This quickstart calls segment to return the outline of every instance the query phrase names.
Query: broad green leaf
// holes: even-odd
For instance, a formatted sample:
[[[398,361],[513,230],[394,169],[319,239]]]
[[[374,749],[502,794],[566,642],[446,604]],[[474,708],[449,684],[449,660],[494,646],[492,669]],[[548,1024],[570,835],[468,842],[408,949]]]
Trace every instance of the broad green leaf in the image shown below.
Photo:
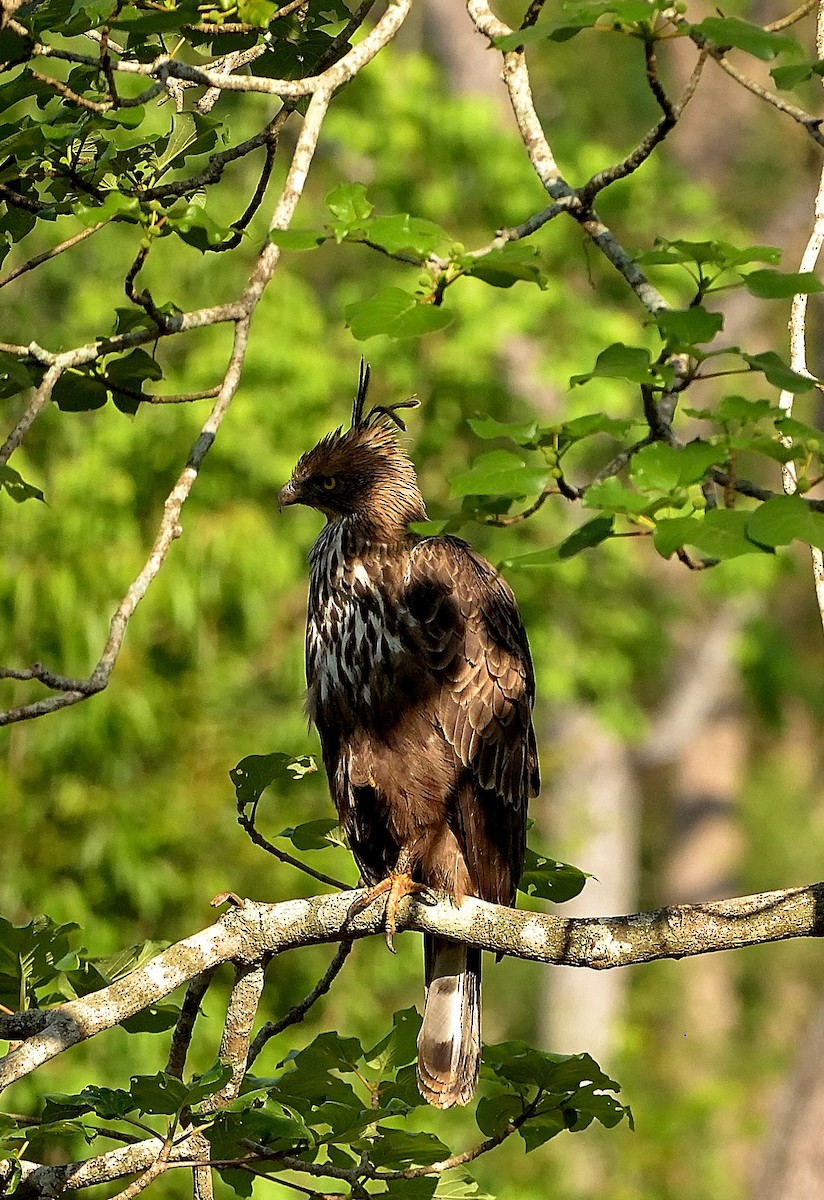
[[[543,491],[551,477],[549,468],[529,467],[518,454],[504,450],[496,450],[478,457],[470,470],[453,477],[451,487],[451,497],[456,498],[472,495],[504,496],[514,498],[536,495]]]
[[[614,476],[588,486],[584,494],[583,501],[584,506],[590,508],[599,508],[607,512],[637,515],[645,511],[650,505],[650,499],[624,486]]]
[[[763,269],[754,271],[742,276],[746,289],[759,298],[790,298],[797,294],[807,294],[823,291],[824,286],[813,272],[791,273],[783,273],[775,270]]]
[[[798,496],[778,496],[764,502],[753,512],[748,515],[747,531],[750,537],[768,546],[783,546],[797,539],[813,547],[824,548],[824,513],[813,510],[805,500]]]
[[[658,521],[653,543],[658,551],[666,558],[681,546],[689,545],[694,547],[711,558],[728,559],[747,554],[765,553],[765,547],[756,543],[749,535],[748,525],[751,513],[739,510],[716,509],[708,511],[702,518],[679,518]]]
[[[370,217],[374,207],[366,198],[366,186],[359,183],[344,183],[337,186],[328,193],[324,202],[326,207],[336,219],[339,226],[350,228]]]
[[[603,433],[615,438],[620,438],[634,425],[639,423],[631,419],[612,417],[603,413],[592,413],[564,422],[560,429],[563,442],[574,442],[596,434]]]
[[[0,491],[5,491],[16,503],[21,503],[29,499],[36,499],[45,502],[44,493],[38,488],[26,482],[16,470],[5,465],[0,465]]]
[[[209,249],[222,243],[230,234],[230,229],[215,222],[201,205],[193,202],[178,201],[167,213],[167,226],[178,234],[182,240],[204,253]]]
[[[291,783],[307,774],[317,770],[312,758],[305,755],[292,755],[281,752],[277,752],[267,755],[248,755],[228,772],[234,786],[238,800],[244,806],[256,802],[264,790],[274,782]]]
[[[526,1153],[528,1153],[544,1144],[553,1137],[567,1128],[568,1123],[561,1108],[552,1111],[530,1120],[520,1127],[519,1133],[524,1143]]]
[[[287,838],[298,849],[303,851],[324,849],[341,844],[340,837],[333,838],[329,836],[332,832],[339,829],[339,823],[336,819],[322,818],[301,824],[296,827],[289,827],[281,831],[277,836]]]
[[[659,312],[656,316],[656,322],[664,337],[673,341],[680,346],[690,346],[711,341],[724,325],[723,314],[709,311],[699,306],[695,306],[684,310],[667,310]]]
[[[778,33],[769,32],[757,25],[736,17],[709,17],[697,24],[691,26],[691,32],[720,46],[735,47],[763,60],[768,61],[785,52],[800,52],[799,43],[791,37]]]
[[[451,236],[441,227],[433,222],[406,214],[396,214],[366,220],[362,226],[366,240],[381,247],[390,254],[406,253],[424,262],[436,248],[452,242]]]
[[[369,1159],[376,1167],[397,1168],[415,1165],[427,1165],[448,1158],[451,1152],[448,1146],[432,1133],[393,1128],[380,1124],[377,1128],[377,1138],[373,1141],[371,1137],[364,1141],[359,1148],[357,1142],[354,1147],[362,1149],[368,1153]]]
[[[795,87],[811,78],[817,64],[810,61],[792,64],[771,68],[770,73],[777,88],[781,90],[788,90]]]
[[[723,398],[718,407],[715,419],[724,424],[738,424],[742,426],[753,425],[763,419],[780,414],[782,410],[767,399],[752,400],[736,395],[732,395]]]
[[[652,443],[638,451],[631,460],[630,473],[634,483],[640,488],[669,492],[676,488],[688,486],[704,479],[710,467],[723,463],[728,456],[725,447],[696,440],[684,447],[673,447],[661,442]]]
[[[356,340],[366,340],[382,333],[396,339],[415,338],[445,328],[453,319],[453,314],[438,306],[421,303],[414,295],[395,287],[386,287],[367,300],[348,305],[345,309],[346,320]]]
[[[794,419],[782,415],[780,418],[775,420],[775,427],[778,433],[783,437],[791,438],[804,443],[808,449],[814,452],[818,451],[824,438],[824,431]]]
[[[583,30],[592,27],[603,17],[610,17],[610,27],[647,22],[655,15],[655,9],[645,0],[604,0],[602,2],[564,5],[569,15],[566,19],[543,22],[510,34],[493,37],[491,41],[498,49],[506,51],[515,49],[519,46],[547,39],[556,42],[563,42],[569,40]]]
[[[479,437],[486,440],[501,438],[509,438],[517,444],[523,446],[528,446],[535,441],[537,430],[537,422],[517,423],[500,422],[490,417],[469,418],[468,423],[473,432]]]
[[[137,347],[127,355],[109,360],[105,367],[106,381],[110,382],[114,404],[120,411],[131,414],[137,411],[141,401],[134,396],[116,390],[119,386],[133,392],[143,392],[143,384],[148,380],[156,381],[163,378],[163,370],[155,359],[143,349]]]
[[[78,201],[72,207],[72,212],[84,227],[89,227],[106,220],[117,219],[133,222],[139,220],[140,210],[140,205],[137,197],[128,197],[116,191],[111,191],[106,194],[102,204],[96,205],[89,205],[84,201]]]
[[[162,1070],[153,1076],[143,1075],[133,1076],[130,1081],[130,1093],[136,1108],[142,1113],[162,1115],[173,1115],[181,1110],[186,1103],[189,1090],[183,1081]]]
[[[702,521],[698,522],[699,528],[692,536],[690,544],[712,558],[727,559],[746,554],[765,552],[764,546],[756,544],[751,535],[748,526],[751,514],[745,511],[719,508],[706,512]]]
[[[219,1091],[232,1077],[232,1067],[228,1064],[218,1060],[202,1075],[194,1077],[188,1087],[186,1103],[193,1106]]]
[[[615,519],[611,516],[598,516],[583,524],[559,544],[553,547],[504,560],[502,564],[505,568],[530,570],[552,567],[584,550],[598,545],[611,536]]]
[[[367,1065],[383,1074],[415,1061],[416,1057],[416,1044],[422,1021],[416,1009],[410,1008],[393,1013],[391,1031],[384,1036],[372,1049],[365,1053],[364,1058]]]
[[[779,355],[771,350],[754,355],[749,355],[741,351],[741,356],[753,370],[762,371],[769,382],[777,388],[797,393],[808,391],[816,386],[816,380],[808,378],[793,371]]]
[[[555,903],[563,903],[577,896],[583,889],[589,876],[573,865],[557,861],[539,854],[528,847],[525,854],[524,869],[517,889],[525,894],[549,900]]]
[[[514,243],[477,258],[467,258],[463,260],[465,273],[496,287],[507,288],[519,281],[533,282],[543,289],[547,286],[548,279],[547,270],[540,252],[536,247],[523,243]]]
[[[108,398],[108,390],[104,382],[89,373],[72,370],[68,370],[62,374],[55,384],[52,395],[54,401],[62,411],[87,411],[104,407]]]
[[[641,347],[629,346],[622,343],[615,343],[608,347],[598,355],[594,368],[589,373],[572,376],[570,386],[583,383],[594,377],[622,378],[639,383],[651,383],[654,379],[649,351]]]

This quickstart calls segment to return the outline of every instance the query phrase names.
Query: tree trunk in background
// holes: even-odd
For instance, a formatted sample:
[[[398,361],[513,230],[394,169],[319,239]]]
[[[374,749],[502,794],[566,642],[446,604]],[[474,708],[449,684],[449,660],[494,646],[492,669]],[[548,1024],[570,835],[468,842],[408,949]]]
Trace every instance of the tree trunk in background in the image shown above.
[[[548,816],[540,834],[555,856],[571,862],[594,875],[580,896],[562,907],[562,916],[615,914],[635,911],[637,901],[639,796],[632,760],[626,745],[602,726],[590,709],[577,708],[562,717],[551,737],[561,763],[550,775],[550,783],[544,794]],[[616,1040],[623,1017],[628,976],[625,971],[596,972],[560,967],[545,972],[546,983],[538,1012],[540,1044],[559,1053],[589,1051],[608,1071],[615,1052]]]
[[[819,1200],[822,1194],[824,1175],[824,1074],[821,1069],[824,1058],[824,1006],[820,1006],[804,1033],[796,1066],[777,1101],[771,1108],[774,1118],[767,1136],[765,1148],[751,1181],[750,1195],[756,1200]]]

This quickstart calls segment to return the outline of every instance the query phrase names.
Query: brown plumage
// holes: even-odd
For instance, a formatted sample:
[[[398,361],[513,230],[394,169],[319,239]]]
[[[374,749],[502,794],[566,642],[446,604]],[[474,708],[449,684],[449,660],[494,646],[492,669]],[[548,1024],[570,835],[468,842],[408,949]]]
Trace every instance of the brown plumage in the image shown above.
[[[311,574],[306,641],[307,709],[319,732],[331,792],[361,874],[376,896],[390,882],[386,924],[391,935],[397,897],[423,884],[448,891],[458,903],[468,894],[512,906],[523,864],[527,802],[540,785],[532,718],[534,677],[526,635],[512,591],[498,573],[464,541],[448,536],[422,537],[408,530],[408,524],[427,516],[412,463],[398,442],[396,409],[412,403],[363,411],[369,372],[363,368],[350,429],[329,434],[301,458],[279,496],[280,505],[303,503],[324,512],[327,520],[310,554]],[[469,1102],[476,1088],[480,1057],[480,951],[427,935],[425,942],[427,999],[418,1045],[418,1084],[426,1100],[440,1108]]]

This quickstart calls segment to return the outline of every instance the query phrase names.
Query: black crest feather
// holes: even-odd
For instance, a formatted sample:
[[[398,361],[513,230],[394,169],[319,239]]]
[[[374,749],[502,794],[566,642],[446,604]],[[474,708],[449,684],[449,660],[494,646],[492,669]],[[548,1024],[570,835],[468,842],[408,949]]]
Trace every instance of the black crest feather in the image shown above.
[[[359,428],[364,429],[376,424],[381,418],[387,418],[405,432],[406,427],[404,421],[398,415],[398,410],[407,409],[418,407],[420,403],[415,395],[405,400],[389,405],[374,405],[364,416],[364,409],[371,373],[371,368],[362,357],[360,364],[358,387],[352,410],[351,429]]]

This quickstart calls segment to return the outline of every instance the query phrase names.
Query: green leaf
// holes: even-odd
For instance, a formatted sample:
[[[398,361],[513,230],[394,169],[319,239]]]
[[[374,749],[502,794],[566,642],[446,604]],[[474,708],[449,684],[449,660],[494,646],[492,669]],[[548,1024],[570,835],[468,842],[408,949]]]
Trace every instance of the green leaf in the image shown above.
[[[346,320],[356,340],[364,340],[382,334],[395,339],[416,338],[444,328],[453,321],[453,314],[438,306],[422,303],[413,295],[399,288],[386,287],[367,300],[348,305],[345,309]]]
[[[800,496],[778,496],[764,502],[753,512],[748,515],[747,531],[750,537],[770,547],[785,545],[796,539],[816,548],[824,548],[824,514],[814,510]]]
[[[489,417],[469,418],[468,423],[473,432],[479,437],[486,440],[501,438],[509,438],[517,444],[523,446],[528,446],[534,442],[537,431],[537,423],[533,421],[525,423],[511,423],[501,422]]]
[[[520,46],[547,39],[559,43],[569,40],[585,29],[594,27],[600,18],[606,17],[611,18],[609,27],[647,23],[655,14],[655,9],[645,0],[596,0],[596,2],[564,5],[570,15],[564,20],[542,22],[528,28],[515,31],[511,34],[495,36],[491,40],[492,44],[502,51],[514,50]]]
[[[115,390],[119,387],[127,388],[131,391],[142,392],[144,383],[148,380],[156,381],[163,378],[162,368],[144,349],[136,348],[127,355],[109,360],[105,367],[106,381],[110,383],[115,405],[120,411],[131,414],[136,412],[141,401],[135,397]]]
[[[709,311],[699,306],[695,306],[684,310],[667,310],[659,312],[656,316],[656,322],[663,336],[679,346],[690,346],[711,341],[724,325],[723,314]]]
[[[58,924],[46,915],[35,916],[27,925],[15,926],[0,916],[0,1002],[11,1011],[25,1010],[35,1004],[44,990],[52,987],[62,972],[64,960],[72,954],[72,935],[80,928],[74,923]]]
[[[519,281],[535,283],[542,289],[546,287],[548,282],[547,270],[540,252],[536,247],[523,243],[512,243],[499,250],[489,252],[481,257],[463,259],[462,264],[467,275],[480,279],[490,285],[501,288],[507,288]]]
[[[329,836],[331,832],[339,829],[339,823],[336,819],[322,818],[301,824],[294,828],[289,827],[281,831],[277,836],[287,838],[298,849],[302,851],[313,850],[322,850],[341,843],[340,836],[334,839]]]
[[[175,1115],[186,1105],[189,1090],[183,1081],[161,1070],[153,1076],[141,1075],[132,1077],[130,1083],[130,1093],[136,1108],[143,1113],[162,1115]]]
[[[235,789],[238,801],[244,806],[255,803],[265,789],[275,782],[290,783],[317,769],[311,756],[301,755],[297,756],[279,752],[266,755],[248,755],[228,772]]]
[[[748,527],[751,514],[741,510],[715,509],[707,511],[703,518],[677,518],[658,521],[654,538],[655,547],[662,556],[668,557],[681,546],[692,546],[712,558],[729,559],[746,554],[765,554],[765,547],[752,539]]]
[[[616,418],[600,412],[589,414],[564,422],[560,429],[562,440],[566,443],[574,442],[596,434],[602,433],[615,438],[620,438],[634,425],[639,423],[630,419]]]
[[[107,220],[118,219],[133,223],[138,221],[140,216],[140,205],[137,198],[126,196],[117,191],[111,191],[106,194],[102,204],[90,205],[83,201],[79,201],[72,205],[72,212],[82,225],[87,228]]]
[[[513,569],[537,569],[555,566],[559,562],[571,557],[587,549],[598,545],[611,536],[615,519],[611,516],[598,516],[583,524],[560,543],[553,547],[504,560],[502,566]]]
[[[45,496],[40,489],[27,483],[15,469],[0,464],[0,491],[5,491],[16,503],[21,503],[29,499],[36,499],[45,502]]]
[[[816,386],[816,380],[808,378],[793,371],[778,354],[772,351],[768,351],[755,355],[751,355],[741,352],[741,357],[754,370],[763,372],[768,381],[777,388],[797,393],[808,391]]]
[[[598,355],[594,368],[589,373],[572,376],[570,382],[571,386],[584,383],[595,377],[621,378],[640,383],[650,383],[654,381],[649,351],[640,347],[626,345],[622,343],[615,343],[608,347]]]
[[[203,1100],[219,1091],[232,1077],[232,1067],[228,1064],[218,1060],[202,1075],[194,1077],[188,1087],[186,1103],[191,1106],[198,1104]]]
[[[540,494],[551,478],[549,468],[528,467],[520,456],[507,450],[495,450],[481,456],[476,460],[471,469],[454,477],[451,484],[451,497],[456,498],[471,495],[490,495],[516,498]]]
[[[202,206],[194,202],[178,201],[166,214],[168,227],[179,235],[182,240],[196,248],[202,253],[213,247],[221,244],[230,234],[229,228],[217,224],[208,214]]]
[[[602,509],[606,512],[637,515],[645,511],[650,505],[650,498],[623,486],[614,476],[588,486],[582,500],[585,507]]]
[[[528,847],[525,854],[524,869],[517,889],[525,894],[549,900],[555,903],[563,903],[577,896],[583,889],[589,876],[578,868],[570,864],[557,861],[539,854]]]
[[[329,234],[314,230],[272,229],[269,235],[271,241],[283,249],[296,250],[304,250],[315,249],[329,239]]]
[[[766,399],[752,400],[736,395],[732,395],[723,398],[718,407],[715,419],[719,422],[726,425],[736,424],[742,426],[754,425],[760,420],[783,413],[781,409]]]
[[[760,298],[790,298],[798,294],[809,294],[824,291],[824,286],[813,272],[785,273],[769,269],[763,269],[750,272],[742,277],[745,286],[750,293]]]
[[[630,474],[633,481],[639,488],[667,492],[699,482],[704,479],[710,467],[723,463],[728,455],[725,447],[697,440],[680,449],[661,442],[656,442],[644,447],[633,456],[630,467]]]
[[[66,370],[57,381],[52,392],[52,397],[60,410],[73,412],[94,410],[104,406],[108,398],[108,390],[104,382],[92,374],[74,370]]]
[[[785,52],[800,52],[800,46],[796,40],[788,36],[767,31],[757,25],[736,17],[708,17],[698,24],[691,25],[691,32],[709,40],[719,46],[735,47],[763,60],[768,61]]]
[[[378,1125],[376,1141],[369,1138],[363,1142],[361,1148],[367,1151],[371,1162],[377,1167],[396,1168],[418,1165],[428,1165],[448,1158],[451,1152],[448,1146],[433,1134]]]
[[[777,88],[781,90],[789,90],[811,78],[817,64],[807,61],[802,63],[792,64],[771,68],[770,73]]]
[[[396,214],[367,220],[361,226],[367,241],[382,247],[388,254],[407,254],[424,261],[440,246],[451,243],[453,239],[443,228],[433,222],[406,214]]]
[[[417,1039],[422,1020],[414,1007],[394,1013],[392,1020],[392,1029],[370,1050],[365,1053],[364,1059],[367,1064],[382,1075],[392,1072],[415,1061],[417,1054]]]
[[[366,198],[366,186],[359,183],[344,183],[337,186],[328,193],[324,202],[326,207],[336,219],[337,228],[350,228],[367,219],[373,211],[373,206]]]

